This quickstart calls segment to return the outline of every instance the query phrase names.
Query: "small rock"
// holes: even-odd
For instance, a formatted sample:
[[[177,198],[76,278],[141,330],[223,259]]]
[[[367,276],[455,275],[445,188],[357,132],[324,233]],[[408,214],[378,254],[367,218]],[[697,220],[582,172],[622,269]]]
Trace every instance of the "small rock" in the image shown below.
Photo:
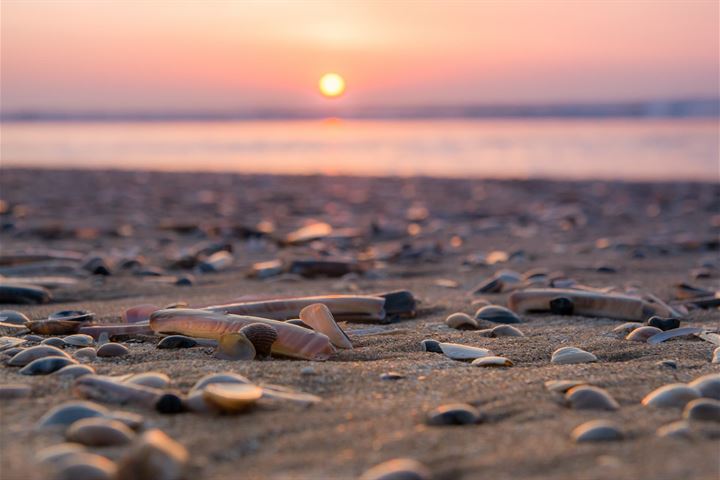
[[[672,329],[676,329],[680,327],[680,320],[676,318],[665,318],[654,316],[647,321],[647,325],[650,326],[655,327],[663,331],[671,330]]]
[[[382,380],[398,380],[403,379],[406,377],[404,375],[397,372],[388,372],[380,374],[380,378]]]
[[[300,375],[305,376],[311,376],[316,374],[316,372],[314,368],[309,366],[307,367],[303,367],[300,371]]]
[[[482,419],[480,412],[474,407],[468,404],[457,403],[440,406],[427,413],[426,423],[433,426],[450,425],[466,425],[479,423]]]
[[[476,330],[478,327],[478,323],[475,319],[464,313],[460,312],[457,312],[450,315],[446,318],[445,323],[451,328],[462,330]]]

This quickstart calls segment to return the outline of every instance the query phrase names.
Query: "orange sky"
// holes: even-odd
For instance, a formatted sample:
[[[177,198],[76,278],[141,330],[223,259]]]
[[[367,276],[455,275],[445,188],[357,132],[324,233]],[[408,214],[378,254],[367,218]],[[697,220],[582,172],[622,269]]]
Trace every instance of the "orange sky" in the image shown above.
[[[2,109],[7,110],[158,110],[237,109],[317,106],[332,101],[321,98],[316,88],[318,78],[327,71],[340,72],[348,82],[347,94],[337,101],[346,105],[504,103],[623,100],[718,95],[719,8],[717,0],[564,0],[482,0],[458,2],[384,1],[202,1],[2,0]]]

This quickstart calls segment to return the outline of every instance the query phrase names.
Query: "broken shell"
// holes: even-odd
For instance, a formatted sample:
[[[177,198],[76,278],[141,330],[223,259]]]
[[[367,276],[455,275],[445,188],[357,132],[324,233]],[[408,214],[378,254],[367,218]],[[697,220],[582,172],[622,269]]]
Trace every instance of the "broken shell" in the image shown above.
[[[631,341],[646,342],[651,337],[657,334],[663,332],[659,328],[651,326],[643,326],[634,330],[627,335],[625,339]]]
[[[67,345],[81,347],[86,347],[90,346],[94,344],[94,340],[91,336],[83,334],[73,334],[75,335],[70,335],[63,338],[63,342]]]
[[[584,385],[588,385],[587,381],[581,380],[551,380],[545,382],[545,386],[548,390],[553,392],[564,393],[573,388],[579,386]]]
[[[7,399],[25,398],[30,396],[32,392],[31,386],[22,384],[5,384],[0,386],[0,399],[4,400]]]
[[[215,373],[206,375],[197,381],[190,391],[190,393],[203,390],[209,385],[219,383],[227,383],[250,384],[250,381],[244,376],[231,372],[226,372],[222,373]]]
[[[231,413],[239,413],[252,407],[262,397],[263,389],[251,384],[227,383],[214,383],[206,387],[203,391],[203,397],[205,401],[215,406],[224,412]]]
[[[639,328],[643,326],[641,323],[635,322],[626,322],[612,329],[613,332],[623,335],[626,335]]]
[[[75,364],[71,365],[67,365],[52,373],[52,376],[55,377],[67,379],[74,379],[86,375],[91,374],[95,374],[95,370],[91,367],[86,365],[80,365]]]
[[[705,421],[720,422],[720,400],[718,400],[707,398],[701,398],[690,401],[685,407],[683,413],[683,418],[688,420]]]
[[[104,407],[94,402],[80,401],[72,401],[57,406],[53,408],[40,418],[37,424],[39,428],[54,426],[66,426],[84,418],[105,416],[110,412]]]
[[[249,325],[244,326],[240,331],[252,344],[255,349],[255,354],[261,358],[269,357],[271,353],[272,344],[277,340],[278,336],[277,331],[272,326],[261,323],[254,323]]]
[[[702,397],[711,398],[716,400],[720,400],[720,374],[708,374],[697,378],[687,385],[698,390]]]
[[[0,313],[0,322],[18,325],[23,325],[30,321],[27,316],[26,316],[20,312],[12,310],[2,310]]]
[[[663,331],[679,328],[680,326],[680,320],[676,318],[664,318],[656,316],[652,316],[647,322],[647,326],[652,326],[658,328]]]
[[[551,362],[557,364],[571,364],[595,362],[597,361],[597,357],[591,353],[575,347],[563,347],[552,353]]]
[[[10,336],[8,337],[16,336],[24,334],[29,333],[29,329],[25,325],[21,325],[8,323],[0,322],[0,336]]]
[[[498,325],[490,330],[489,335],[491,337],[523,337],[524,335],[520,330],[515,327],[511,325]]]
[[[491,351],[487,349],[452,343],[439,343],[439,346],[443,354],[452,359],[457,360],[471,360],[492,355]]]
[[[162,338],[157,345],[157,349],[172,349],[189,348],[193,347],[197,345],[197,341],[192,338],[182,335],[169,335],[169,336]]]
[[[490,356],[486,357],[478,358],[471,362],[472,365],[480,367],[510,367],[514,365],[512,361],[504,357],[494,356]]]
[[[96,352],[94,348],[90,347],[86,347],[77,350],[73,355],[73,357],[81,361],[91,361],[96,359]]]
[[[648,338],[647,343],[652,344],[658,344],[665,341],[673,338],[682,337],[694,336],[705,333],[703,328],[699,327],[682,327],[658,333]]]
[[[363,473],[359,480],[431,480],[431,473],[424,465],[417,461],[412,459],[399,458],[384,462],[370,469]]]
[[[51,338],[44,339],[41,343],[41,345],[48,345],[53,346],[60,349],[64,348],[66,345],[64,341],[60,338],[56,337],[49,337]]]
[[[653,391],[643,398],[641,403],[646,406],[664,408],[681,408],[691,401],[700,397],[701,395],[698,389],[681,383],[670,384],[665,385]]]
[[[464,313],[457,312],[450,315],[446,318],[445,323],[451,328],[462,330],[474,330],[479,328],[478,322],[475,319]]]
[[[50,357],[40,358],[31,362],[22,368],[18,373],[25,375],[45,375],[56,371],[68,365],[77,364],[77,362],[71,358],[52,356]]]
[[[512,324],[521,322],[520,318],[512,311],[504,307],[496,305],[489,305],[480,308],[475,315],[475,320],[486,320],[495,323]]]
[[[482,419],[480,412],[474,407],[468,404],[460,403],[453,403],[440,406],[427,413],[426,424],[435,426],[446,425],[465,425],[479,423]]]
[[[122,356],[126,355],[130,353],[128,348],[120,343],[115,343],[111,342],[101,345],[96,351],[97,357],[105,357],[105,358]]]
[[[115,420],[99,417],[80,419],[71,425],[66,432],[66,440],[89,446],[97,447],[123,445],[130,443],[135,436],[134,432],[124,424]]]
[[[117,479],[147,480],[177,480],[183,478],[183,472],[189,456],[187,450],[160,430],[155,429],[144,432],[131,446],[127,452],[118,462]]]
[[[256,351],[251,341],[241,332],[231,333],[222,335],[219,340],[218,347],[215,353],[215,357],[222,360],[253,360],[256,355]]]
[[[305,307],[300,311],[299,316],[302,321],[317,331],[327,335],[333,345],[339,348],[352,349],[352,344],[349,338],[341,328],[337,324],[331,312],[327,306],[321,303],[317,303]]]
[[[681,438],[688,439],[692,437],[692,431],[690,426],[688,422],[684,420],[678,420],[662,426],[656,430],[656,435],[660,437],[666,437]]]
[[[47,345],[38,345],[25,349],[14,356],[6,363],[10,366],[24,366],[38,359],[48,357],[56,357],[71,358],[68,354],[61,350],[55,347]]]
[[[440,347],[440,342],[432,339],[426,339],[420,342],[423,349],[423,351],[435,353],[442,353],[442,349]]]
[[[586,409],[595,410],[608,410],[613,411],[619,409],[619,403],[603,389],[588,385],[581,385],[570,389],[565,393],[565,398],[571,408],[582,410]]]
[[[603,420],[594,420],[582,424],[575,428],[571,435],[574,441],[579,443],[584,442],[613,441],[622,440],[624,436],[622,430],[615,423]]]
[[[116,470],[116,465],[108,459],[99,455],[86,452],[76,452],[65,455],[61,460],[57,461],[58,465],[54,467],[53,480],[111,480],[115,478]]]
[[[164,373],[158,372],[146,372],[144,373],[135,374],[124,380],[125,382],[149,387],[159,389],[165,389],[170,383],[170,377]]]

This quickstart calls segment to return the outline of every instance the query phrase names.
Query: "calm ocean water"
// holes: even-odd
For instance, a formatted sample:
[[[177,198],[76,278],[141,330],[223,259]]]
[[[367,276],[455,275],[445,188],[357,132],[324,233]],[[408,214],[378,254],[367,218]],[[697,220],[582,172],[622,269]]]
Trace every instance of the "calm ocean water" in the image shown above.
[[[289,121],[85,123],[64,122],[2,123],[1,163],[3,167],[58,167],[281,173],[304,173],[497,177],[667,180],[671,179],[720,180],[718,119],[707,119],[566,119],[544,120],[305,120]]]

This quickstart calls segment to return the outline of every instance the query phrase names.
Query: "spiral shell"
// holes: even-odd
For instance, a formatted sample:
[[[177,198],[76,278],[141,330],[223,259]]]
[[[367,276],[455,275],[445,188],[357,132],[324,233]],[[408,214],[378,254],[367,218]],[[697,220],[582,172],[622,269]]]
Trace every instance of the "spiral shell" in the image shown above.
[[[240,330],[254,346],[258,357],[265,357],[270,356],[272,344],[277,340],[278,336],[277,330],[273,327],[269,325],[260,323],[254,323],[244,327]]]

